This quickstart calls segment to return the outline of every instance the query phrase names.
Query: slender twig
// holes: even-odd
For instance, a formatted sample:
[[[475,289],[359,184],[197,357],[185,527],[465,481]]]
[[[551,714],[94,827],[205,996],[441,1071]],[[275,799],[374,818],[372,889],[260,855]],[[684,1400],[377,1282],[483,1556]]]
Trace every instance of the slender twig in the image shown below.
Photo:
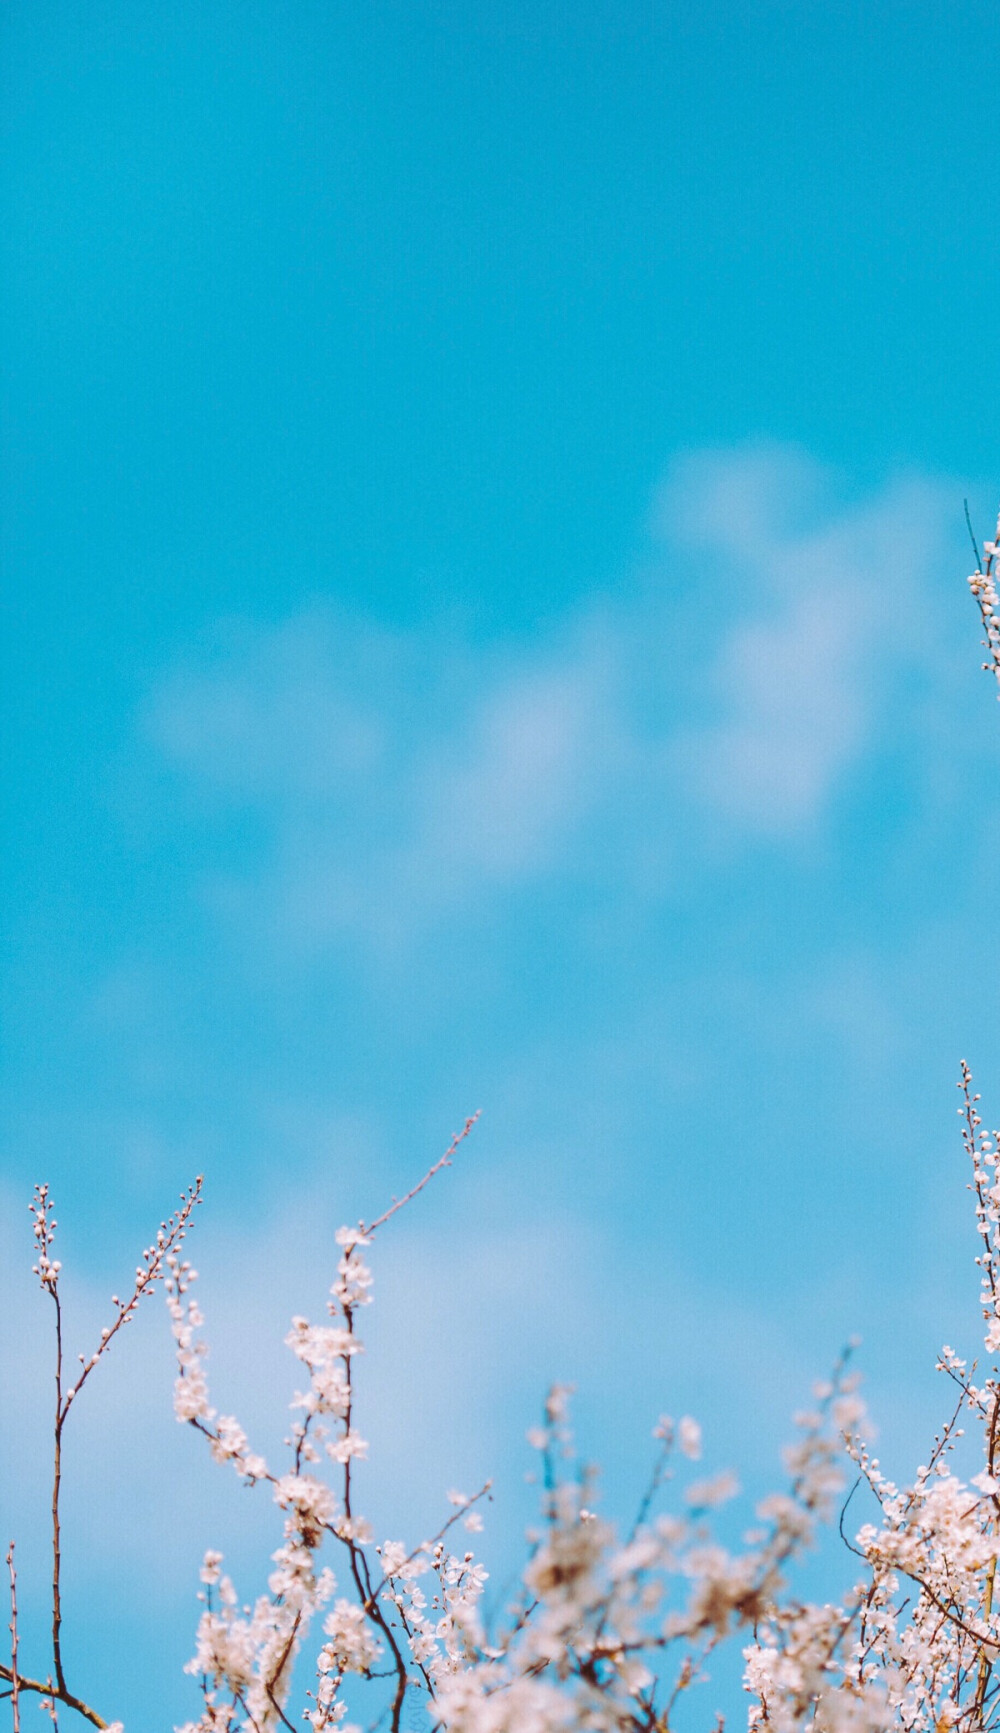
[[[965,520],[977,565],[978,569],[981,564],[981,556],[971,520],[968,499],[963,500]]]
[[[863,1559],[867,1556],[847,1538],[844,1527],[847,1511],[864,1477],[860,1473],[855,1480],[842,1506],[839,1514],[838,1525],[840,1536],[847,1548],[856,1556]]]
[[[112,1325],[102,1331],[99,1344],[89,1357],[79,1356],[83,1370],[67,1394],[63,1406],[65,1415],[99,1361],[108,1351],[114,1339],[123,1326],[132,1320],[142,1299],[163,1276],[167,1258],[183,1240],[195,1208],[202,1202],[203,1176],[199,1175],[190,1190],[181,1196],[181,1208],[159,1228],[155,1243],[143,1252],[141,1265],[137,1266],[135,1284],[130,1298],[123,1303],[114,1295],[111,1302],[116,1308],[116,1316]]]
[[[16,1582],[16,1573],[14,1559],[15,1542],[11,1540],[5,1560],[9,1571],[11,1616],[9,1627],[11,1638],[11,1664],[10,1668],[11,1684],[11,1700],[13,1720],[13,1733],[20,1733],[20,1718],[18,1660],[18,1632]]]
[[[468,1136],[481,1115],[481,1109],[467,1118],[461,1131],[455,1133],[448,1148],[428,1170],[417,1184],[400,1199],[393,1198],[390,1206],[383,1214],[368,1225],[361,1224],[359,1231],[365,1237],[369,1237],[422,1191],[438,1172],[451,1164],[451,1159],[460,1145]]]
[[[79,1356],[82,1369],[73,1386],[64,1391],[63,1317],[59,1284],[60,1263],[51,1256],[57,1224],[48,1185],[37,1186],[31,1208],[34,1219],[34,1235],[38,1248],[38,1261],[33,1267],[43,1290],[49,1293],[55,1306],[55,1401],[53,1431],[53,1466],[51,1504],[52,1598],[51,1615],[51,1640],[54,1680],[44,1688],[50,1696],[75,1708],[102,1727],[106,1724],[69,1691],[64,1671],[61,1642],[63,1619],[61,1588],[62,1553],[60,1507],[63,1458],[63,1434],[73,1402],[122,1327],[132,1320],[143,1297],[164,1274],[166,1258],[183,1239],[195,1207],[201,1201],[202,1177],[198,1176],[192,1188],[181,1196],[181,1208],[160,1226],[154,1244],[143,1252],[130,1298],[123,1303],[114,1295],[111,1301],[117,1312],[113,1324],[102,1331],[99,1344],[89,1357]],[[22,1688],[32,1688],[22,1681]]]
[[[55,1674],[60,1690],[66,1690],[61,1651],[61,1632],[62,1620],[60,1576],[61,1572],[61,1537],[59,1504],[61,1487],[62,1463],[62,1434],[65,1418],[62,1405],[62,1325],[61,1304],[57,1288],[54,1283],[51,1290],[56,1310],[56,1364],[55,1369],[56,1403],[53,1462],[53,1482],[51,1506],[52,1530],[52,1645]]]
[[[411,1552],[400,1564],[393,1576],[397,1576],[422,1554],[431,1550],[440,1543],[452,1527],[460,1520],[464,1519],[472,1508],[491,1492],[493,1482],[488,1479],[478,1491],[452,1513],[431,1539],[414,1548]],[[386,1573],[374,1590],[373,1597],[378,1597],[393,1579]]]

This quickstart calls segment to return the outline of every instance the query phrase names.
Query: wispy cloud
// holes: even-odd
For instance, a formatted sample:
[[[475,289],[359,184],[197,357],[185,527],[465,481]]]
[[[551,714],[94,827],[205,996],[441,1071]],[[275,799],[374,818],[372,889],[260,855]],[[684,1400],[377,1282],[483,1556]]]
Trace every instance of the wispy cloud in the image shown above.
[[[365,939],[391,951],[446,919],[558,875],[666,883],[681,831],[690,854],[696,811],[733,837],[792,839],[821,827],[853,769],[878,740],[887,696],[905,670],[934,668],[933,576],[943,563],[956,497],[940,483],[909,479],[843,503],[822,471],[797,452],[767,448],[695,456],[677,464],[658,498],[650,546],[613,597],[583,604],[538,643],[477,652],[433,626],[395,635],[321,604],[278,627],[237,632],[199,667],[175,670],[156,693],[146,723],[157,750],[204,797],[254,809],[266,826],[256,871],[215,884],[211,894],[230,915],[300,945]]]
[[[660,522],[669,548],[672,530],[714,563],[714,609],[720,628],[719,647],[706,673],[717,712],[707,723],[679,734],[676,759],[689,788],[701,801],[749,832],[793,833],[820,821],[846,775],[872,742],[884,686],[901,665],[929,660],[928,619],[933,575],[942,566],[959,493],[939,483],[909,480],[892,483],[868,498],[842,505],[831,500],[824,472],[797,454],[766,449],[758,453],[695,459],[681,465],[665,492]]]

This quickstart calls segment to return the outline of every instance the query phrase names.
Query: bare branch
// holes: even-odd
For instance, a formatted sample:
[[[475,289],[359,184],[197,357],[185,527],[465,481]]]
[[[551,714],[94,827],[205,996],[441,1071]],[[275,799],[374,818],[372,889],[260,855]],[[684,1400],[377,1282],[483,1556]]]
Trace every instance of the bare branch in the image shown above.
[[[460,1145],[469,1135],[481,1115],[481,1109],[477,1111],[466,1120],[462,1130],[454,1134],[451,1142],[446,1150],[428,1170],[420,1181],[400,1199],[393,1199],[389,1208],[369,1225],[360,1224],[360,1233],[366,1238],[371,1236],[395,1214],[419,1194],[441,1170],[451,1165],[451,1160]]]

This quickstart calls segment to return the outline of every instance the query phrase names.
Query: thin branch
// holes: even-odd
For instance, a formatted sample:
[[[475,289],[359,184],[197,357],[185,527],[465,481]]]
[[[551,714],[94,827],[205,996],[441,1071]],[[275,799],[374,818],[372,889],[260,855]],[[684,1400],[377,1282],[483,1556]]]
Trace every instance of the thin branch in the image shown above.
[[[842,1506],[839,1515],[838,1525],[840,1536],[849,1551],[859,1558],[866,1559],[867,1555],[863,1552],[848,1539],[844,1527],[844,1523],[849,1506],[862,1482],[864,1476],[859,1474],[855,1481]]]
[[[448,1148],[438,1160],[433,1164],[417,1184],[400,1199],[393,1198],[391,1205],[382,1215],[368,1225],[359,1224],[359,1232],[365,1237],[369,1237],[395,1214],[420,1193],[436,1175],[444,1168],[451,1165],[451,1159],[460,1145],[468,1136],[481,1115],[480,1109],[466,1120],[462,1130],[455,1134]]]
[[[464,1519],[470,1510],[481,1500],[489,1495],[492,1489],[492,1481],[487,1480],[475,1495],[469,1497],[467,1501],[457,1508],[453,1512],[431,1539],[420,1544],[403,1560],[392,1575],[385,1574],[373,1592],[373,1599],[378,1597],[394,1578],[415,1561],[420,1555],[437,1546],[448,1532],[459,1520]]]
[[[13,1733],[20,1733],[20,1718],[18,1660],[18,1633],[16,1583],[16,1573],[14,1559],[15,1542],[11,1540],[5,1560],[9,1571],[11,1616],[9,1627],[11,1638],[11,1664],[10,1668],[11,1684],[11,1699],[13,1719]]]
[[[963,500],[965,520],[976,561],[977,569],[980,569],[982,561],[976,537],[973,530],[970,513],[968,499]]]
[[[111,1297],[117,1313],[114,1323],[102,1332],[100,1344],[88,1359],[81,1355],[82,1370],[73,1386],[64,1394],[63,1359],[63,1323],[59,1283],[60,1263],[51,1257],[57,1223],[53,1214],[53,1202],[47,1185],[36,1186],[31,1209],[39,1261],[32,1267],[43,1290],[49,1293],[55,1306],[55,1404],[53,1434],[53,1470],[51,1504],[52,1590],[51,1640],[55,1683],[52,1693],[70,1706],[78,1707],[78,1700],[68,1691],[62,1659],[61,1538],[60,1503],[62,1480],[62,1440],[71,1405],[120,1329],[133,1318],[142,1298],[164,1274],[165,1259],[184,1238],[194,1209],[201,1200],[203,1180],[199,1175],[191,1189],[181,1195],[181,1208],[160,1226],[154,1244],[143,1252],[131,1298],[127,1302]]]
[[[53,1699],[76,1711],[103,1733],[110,1724],[85,1702],[67,1690],[60,1688],[51,1678],[45,1681],[41,1681],[18,1672],[18,1688],[20,1692],[29,1691],[44,1698]],[[7,1681],[13,1686],[12,1668],[0,1662],[0,1679]]]
[[[141,1264],[137,1266],[135,1285],[130,1297],[125,1303],[112,1295],[112,1303],[116,1308],[115,1322],[103,1331],[99,1345],[87,1359],[81,1355],[82,1370],[75,1384],[67,1393],[63,1409],[63,1418],[99,1361],[105,1355],[121,1328],[133,1318],[141,1300],[163,1276],[166,1259],[184,1240],[194,1209],[202,1202],[203,1176],[198,1175],[191,1189],[181,1195],[181,1208],[171,1217],[160,1225],[155,1243],[143,1251]]]
[[[56,1396],[53,1447],[53,1478],[51,1502],[52,1544],[52,1603],[51,1642],[56,1680],[61,1691],[67,1690],[62,1662],[61,1643],[62,1610],[61,1605],[61,1547],[60,1502],[62,1467],[62,1431],[65,1417],[62,1400],[62,1363],[63,1357],[61,1304],[56,1281],[52,1281],[50,1288],[56,1311],[56,1357],[55,1376]]]

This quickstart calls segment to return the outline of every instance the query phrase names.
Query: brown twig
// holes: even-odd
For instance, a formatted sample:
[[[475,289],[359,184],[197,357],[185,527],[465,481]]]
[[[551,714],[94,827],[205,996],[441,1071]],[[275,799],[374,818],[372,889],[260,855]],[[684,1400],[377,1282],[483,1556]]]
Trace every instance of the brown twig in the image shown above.
[[[60,1502],[61,1493],[63,1433],[73,1402],[121,1328],[132,1320],[144,1295],[163,1277],[166,1256],[184,1239],[193,1211],[201,1199],[203,1180],[200,1174],[189,1191],[182,1194],[180,1210],[160,1225],[154,1244],[143,1252],[132,1294],[125,1303],[112,1296],[116,1312],[114,1323],[102,1332],[100,1343],[89,1357],[80,1356],[82,1369],[75,1383],[64,1394],[63,1323],[59,1283],[60,1263],[51,1257],[57,1223],[53,1214],[53,1202],[47,1185],[36,1186],[31,1211],[34,1218],[34,1235],[38,1248],[38,1261],[33,1267],[43,1290],[50,1294],[55,1308],[55,1404],[53,1434],[53,1471],[51,1505],[52,1560],[52,1602],[51,1635],[54,1681],[39,1689],[84,1714],[101,1728],[107,1724],[69,1691],[62,1660],[61,1539]],[[21,1680],[19,1688],[30,1689],[34,1686]]]
[[[451,1159],[460,1145],[468,1136],[481,1115],[481,1110],[478,1110],[466,1120],[462,1130],[454,1134],[450,1145],[440,1158],[430,1167],[421,1180],[399,1199],[393,1198],[391,1205],[382,1215],[368,1225],[360,1224],[359,1231],[364,1237],[369,1237],[395,1214],[420,1193],[439,1171],[451,1164]]]
[[[99,1730],[106,1730],[110,1724],[85,1702],[67,1690],[61,1689],[52,1678],[42,1681],[18,1672],[17,1681],[19,1692],[31,1692],[43,1698],[57,1701],[76,1711]],[[0,1679],[13,1685],[12,1669],[0,1662]]]
[[[6,1561],[9,1571],[11,1616],[9,1627],[11,1638],[11,1700],[13,1720],[13,1733],[20,1733],[20,1718],[18,1660],[18,1636],[16,1582],[16,1573],[14,1561],[14,1540],[9,1543]]]

